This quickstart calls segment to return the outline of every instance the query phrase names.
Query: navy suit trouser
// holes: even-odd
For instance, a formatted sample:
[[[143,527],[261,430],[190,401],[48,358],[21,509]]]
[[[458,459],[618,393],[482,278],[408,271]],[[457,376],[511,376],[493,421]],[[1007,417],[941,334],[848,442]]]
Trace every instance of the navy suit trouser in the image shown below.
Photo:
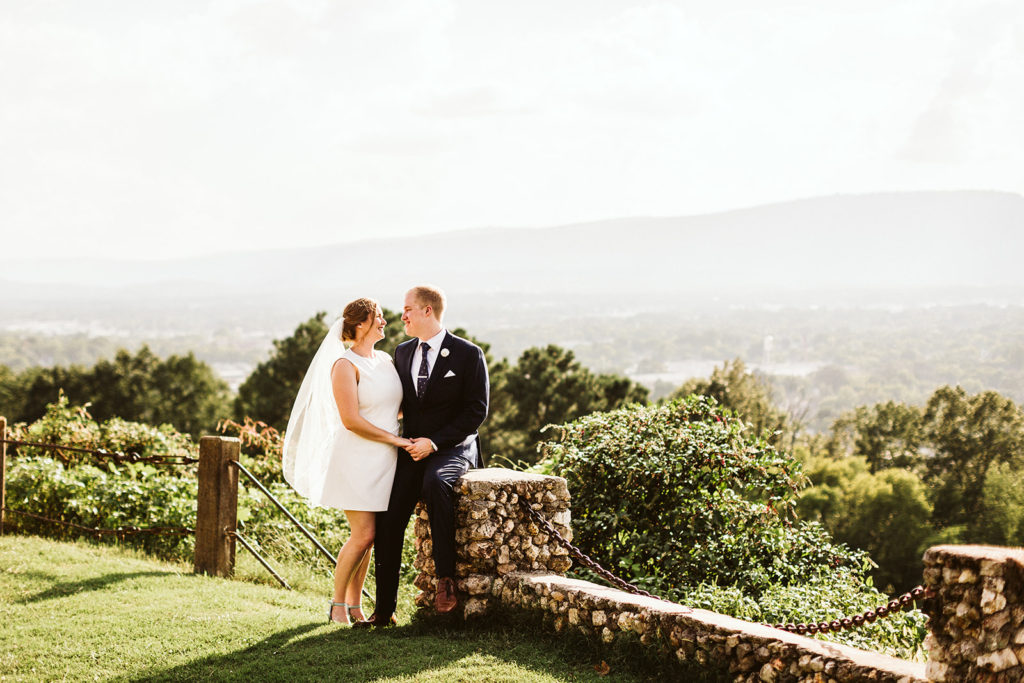
[[[417,503],[422,499],[428,512],[436,576],[455,578],[454,483],[476,464],[476,445],[462,452],[436,452],[419,461],[414,461],[405,450],[399,450],[395,478],[387,511],[378,513],[376,521],[375,566],[377,592],[375,612],[385,618],[396,610],[405,529]]]

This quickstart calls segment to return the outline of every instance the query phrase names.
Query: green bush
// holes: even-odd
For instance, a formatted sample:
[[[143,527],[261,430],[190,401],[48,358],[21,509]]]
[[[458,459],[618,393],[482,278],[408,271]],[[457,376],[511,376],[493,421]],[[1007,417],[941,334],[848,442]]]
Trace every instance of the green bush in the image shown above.
[[[714,598],[720,610],[742,617],[768,621],[821,621],[839,604],[848,615],[889,600],[873,588],[866,575],[871,563],[865,553],[834,542],[821,525],[795,518],[796,494],[806,481],[797,462],[774,448],[762,435],[753,434],[733,413],[718,407],[712,398],[693,396],[660,406],[635,406],[612,412],[593,414],[558,427],[559,436],[543,444],[548,470],[566,478],[572,495],[574,542],[606,568],[663,597],[683,602],[707,593],[706,585],[727,590]],[[877,648],[912,650],[918,646],[917,616],[892,616],[896,636],[888,639],[868,635]],[[786,607],[781,597],[802,589],[807,594]]]
[[[196,480],[141,463],[99,467],[89,464],[69,466],[51,457],[17,457],[8,465],[7,482],[7,507],[64,522],[102,530],[123,527],[179,526],[195,527]],[[165,558],[190,558],[195,543],[192,535],[168,535],[147,533],[126,537],[125,543]],[[92,535],[73,528],[42,521],[21,514],[10,514],[7,518],[13,530],[61,539],[69,539]]]
[[[88,411],[88,404],[81,406],[70,405],[67,397],[60,393],[56,402],[47,405],[43,417],[29,425],[17,424],[12,426],[14,438],[24,441],[65,445],[74,447],[127,453],[134,452],[144,456],[195,456],[195,446],[189,435],[179,433],[170,425],[155,426],[113,418],[101,423],[94,420]],[[56,451],[30,446],[21,446],[16,449],[18,457],[54,457],[67,464],[82,462],[98,462],[94,456],[70,451]],[[181,472],[190,472],[189,468],[182,468]]]
[[[194,527],[196,522],[197,466],[166,466],[143,463],[106,463],[86,454],[59,451],[54,458],[48,449],[21,446],[10,459],[7,474],[7,501],[10,508],[64,522],[98,529],[165,526]],[[113,451],[136,452],[144,456],[197,456],[189,435],[179,434],[169,426],[155,427],[114,418],[101,424],[93,421],[85,407],[72,407],[62,395],[56,403],[48,405],[45,416],[31,425],[15,425],[14,432],[18,439]],[[289,511],[319,539],[329,552],[336,554],[350,533],[343,512],[327,508],[313,508],[281,478],[280,434],[264,425],[247,420],[244,424],[226,423],[223,429],[235,431],[243,442],[240,460]],[[334,567],[264,494],[243,475],[239,476],[238,528],[270,562],[311,564],[329,575]],[[166,558],[191,560],[194,547],[194,536],[143,534],[124,537],[123,543]],[[65,539],[94,536],[84,531],[12,513],[7,517],[9,530]],[[403,559],[403,572],[411,573],[414,546],[408,542]],[[99,539],[114,540],[109,534]]]

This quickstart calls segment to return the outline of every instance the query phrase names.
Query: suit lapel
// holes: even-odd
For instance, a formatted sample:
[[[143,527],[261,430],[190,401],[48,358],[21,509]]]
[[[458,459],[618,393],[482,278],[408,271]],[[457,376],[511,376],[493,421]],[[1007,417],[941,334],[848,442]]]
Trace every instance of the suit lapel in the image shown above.
[[[396,368],[399,372],[404,394],[408,396],[415,396],[415,389],[412,379],[412,371],[411,367],[412,363],[413,353],[416,345],[412,342],[405,342],[396,349]]]

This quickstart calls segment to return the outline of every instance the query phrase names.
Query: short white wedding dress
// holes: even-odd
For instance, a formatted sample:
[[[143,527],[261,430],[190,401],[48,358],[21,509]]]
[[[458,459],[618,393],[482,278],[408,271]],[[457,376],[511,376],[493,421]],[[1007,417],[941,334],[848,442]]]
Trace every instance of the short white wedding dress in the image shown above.
[[[333,435],[326,450],[327,459],[324,486],[319,505],[346,510],[369,511],[382,511],[387,510],[397,463],[397,448],[392,445],[363,438],[340,425]],[[349,349],[342,357],[352,362],[358,370],[358,389],[359,414],[368,421],[379,428],[397,435],[399,430],[398,414],[403,392],[401,382],[390,355],[376,350],[371,358],[363,357]]]
[[[376,427],[397,435],[399,430],[398,417],[403,392],[401,382],[390,355],[376,350],[371,357],[364,357],[345,347],[340,337],[342,320],[332,326],[313,359],[299,390],[282,443],[282,466],[284,478],[313,505],[360,511],[383,511],[387,509],[397,463],[397,450],[395,446],[363,438],[343,427],[333,393],[331,375],[334,364],[343,358],[353,363],[358,370],[357,392],[360,415]]]

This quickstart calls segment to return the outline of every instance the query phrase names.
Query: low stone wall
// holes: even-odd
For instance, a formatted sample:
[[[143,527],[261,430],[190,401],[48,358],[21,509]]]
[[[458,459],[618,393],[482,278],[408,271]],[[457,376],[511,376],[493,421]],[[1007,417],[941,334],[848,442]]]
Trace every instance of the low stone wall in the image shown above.
[[[631,594],[595,584],[563,577],[571,565],[567,551],[547,535],[520,509],[520,499],[525,499],[564,536],[571,540],[569,494],[564,479],[495,469],[469,471],[456,485],[459,498],[456,509],[457,583],[464,617],[477,617],[496,607],[533,613],[557,631],[573,629],[608,644],[618,640],[650,647],[686,667],[697,665],[732,676],[736,681],[882,681],[906,683],[924,681],[925,665],[801,636],[709,612]],[[414,582],[422,590],[416,601],[421,606],[431,606],[436,586],[427,516],[421,508],[416,521],[416,567],[421,571]]]
[[[529,519],[520,506],[520,499],[526,500],[548,520],[560,534],[571,540],[569,503],[570,499],[565,480],[558,477],[535,475],[498,468],[470,470],[456,484],[456,582],[464,617],[468,618],[485,613],[490,602],[494,580],[511,572],[521,570],[563,574],[572,566],[567,550],[545,534]],[[413,583],[422,591],[415,600],[420,607],[431,606],[437,589],[428,518],[422,503],[417,509],[415,525],[416,558],[413,565],[420,571]]]
[[[735,681],[765,682],[780,681],[870,681],[906,683],[924,681],[924,665],[846,646],[812,639],[715,613],[635,595],[558,575],[515,572],[495,580],[492,590],[506,606],[543,613],[545,621],[557,631],[575,630],[608,644],[620,639],[653,647],[673,656],[681,663],[697,664],[706,669],[729,673]]]
[[[936,597],[926,603],[930,633],[926,641],[929,657],[927,673],[930,680],[995,682],[1024,681],[1024,550],[981,546],[937,546],[928,550],[924,557],[924,584],[935,592]]]

